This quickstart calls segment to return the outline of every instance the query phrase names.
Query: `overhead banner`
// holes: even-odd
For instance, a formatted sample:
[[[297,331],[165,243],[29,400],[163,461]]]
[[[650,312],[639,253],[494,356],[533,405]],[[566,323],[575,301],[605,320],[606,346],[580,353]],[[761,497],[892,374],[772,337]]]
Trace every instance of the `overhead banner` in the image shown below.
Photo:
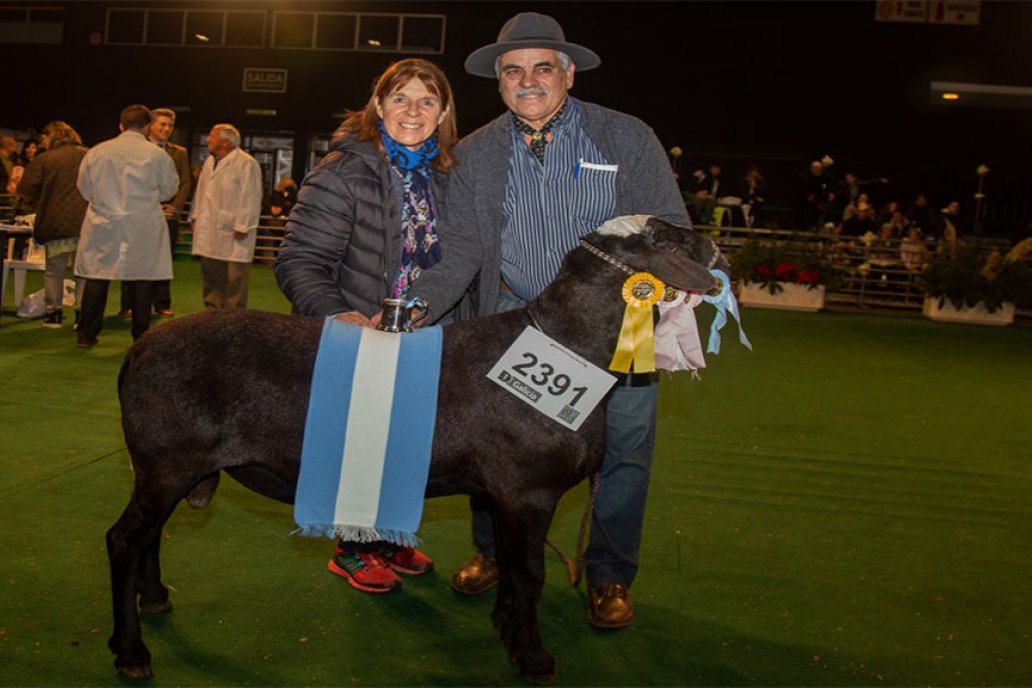
[[[981,0],[877,0],[875,10],[875,20],[884,22],[925,23],[952,25],[979,25],[980,19]]]
[[[980,14],[981,0],[970,0],[962,1],[936,0],[931,6],[928,19],[928,23],[939,24],[968,25],[978,25],[980,21]]]
[[[877,21],[915,23],[925,23],[927,19],[929,2],[925,0],[900,1],[896,0],[879,0],[876,4],[876,11],[875,16]]]

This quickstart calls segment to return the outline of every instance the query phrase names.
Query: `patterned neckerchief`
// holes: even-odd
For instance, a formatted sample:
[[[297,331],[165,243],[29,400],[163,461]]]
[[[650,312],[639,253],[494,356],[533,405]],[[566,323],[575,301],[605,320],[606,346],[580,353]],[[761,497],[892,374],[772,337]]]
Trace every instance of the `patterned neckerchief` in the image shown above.
[[[433,266],[442,258],[436,230],[436,219],[431,197],[430,184],[433,172],[431,162],[439,153],[436,134],[426,141],[416,152],[399,143],[387,134],[381,121],[380,127],[381,137],[391,167],[401,180],[402,194],[400,239],[401,243],[400,262],[391,289],[391,297],[398,298],[404,296],[413,282],[423,270]]]
[[[530,147],[536,158],[543,164],[545,155],[545,149],[548,142],[547,135],[561,122],[561,118],[566,109],[569,99],[567,99],[560,108],[545,124],[540,130],[535,130],[512,113],[512,118],[515,126],[521,133],[530,137]]]

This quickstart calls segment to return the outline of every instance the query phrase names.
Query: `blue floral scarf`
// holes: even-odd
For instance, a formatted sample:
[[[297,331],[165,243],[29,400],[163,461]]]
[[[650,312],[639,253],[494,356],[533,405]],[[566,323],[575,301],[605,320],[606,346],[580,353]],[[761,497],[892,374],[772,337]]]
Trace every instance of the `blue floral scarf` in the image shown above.
[[[423,270],[431,267],[441,260],[441,253],[435,228],[436,219],[431,200],[430,184],[432,177],[431,161],[439,154],[436,133],[414,152],[388,135],[381,121],[379,126],[383,143],[392,169],[402,179],[402,218],[400,234],[402,248],[400,266],[391,289],[392,297],[399,298],[405,295],[411,284]]]

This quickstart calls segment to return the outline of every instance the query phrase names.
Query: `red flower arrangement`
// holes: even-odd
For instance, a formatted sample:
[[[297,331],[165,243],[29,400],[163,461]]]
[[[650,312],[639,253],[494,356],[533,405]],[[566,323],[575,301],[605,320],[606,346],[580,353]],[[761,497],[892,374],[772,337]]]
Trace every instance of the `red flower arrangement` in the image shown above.
[[[802,285],[812,289],[822,285],[833,286],[839,279],[839,273],[824,256],[819,244],[797,240],[783,241],[763,241],[751,237],[743,243],[731,259],[735,279],[745,283],[757,282],[773,294],[781,293],[785,283]]]

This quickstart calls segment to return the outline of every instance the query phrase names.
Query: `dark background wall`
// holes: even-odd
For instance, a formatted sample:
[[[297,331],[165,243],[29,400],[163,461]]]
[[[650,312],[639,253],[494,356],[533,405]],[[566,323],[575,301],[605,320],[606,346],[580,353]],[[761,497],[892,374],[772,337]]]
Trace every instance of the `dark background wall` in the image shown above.
[[[328,133],[336,126],[335,112],[364,105],[372,80],[398,54],[191,47],[132,47],[90,44],[91,34],[103,33],[107,7],[205,7],[430,13],[447,15],[445,54],[431,57],[445,68],[456,92],[461,132],[467,133],[502,111],[494,82],[466,75],[461,66],[468,52],[493,40],[506,18],[526,9],[552,14],[565,26],[568,39],[591,47],[603,57],[600,69],[577,74],[574,95],[641,116],[654,127],[664,146],[684,149],[683,172],[717,161],[724,167],[726,181],[734,184],[747,164],[757,163],[767,172],[773,201],[791,205],[796,178],[810,160],[831,154],[838,169],[891,178],[881,196],[907,203],[918,190],[928,191],[937,205],[956,197],[970,211],[980,163],[992,168],[985,184],[997,223],[1023,221],[1032,176],[1025,172],[1024,156],[1030,148],[1029,109],[951,107],[930,102],[929,83],[936,80],[1032,86],[1032,2],[983,1],[978,27],[876,22],[874,0],[850,2],[124,2],[47,3],[65,7],[65,37],[63,46],[0,46],[8,98],[0,118],[0,128],[38,128],[51,119],[68,119],[91,144],[115,134],[118,110],[131,102],[188,107],[177,122],[183,132],[228,120],[246,131],[292,131],[301,142],[310,133]],[[241,91],[243,67],[289,68],[288,94],[254,94]],[[276,109],[276,117],[247,116],[248,108]]]

